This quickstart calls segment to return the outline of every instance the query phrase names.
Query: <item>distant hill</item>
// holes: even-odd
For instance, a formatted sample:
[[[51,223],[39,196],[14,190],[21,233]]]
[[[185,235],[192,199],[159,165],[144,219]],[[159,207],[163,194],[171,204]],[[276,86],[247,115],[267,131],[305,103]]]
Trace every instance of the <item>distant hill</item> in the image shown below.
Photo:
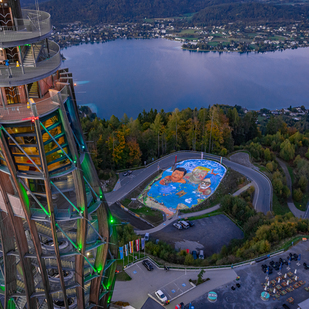
[[[53,21],[55,23],[80,21],[92,23],[97,22],[118,22],[137,21],[145,18],[166,17],[170,17],[177,16],[188,13],[195,13],[209,6],[217,5],[223,3],[231,3],[240,1],[238,0],[73,0],[69,1],[57,0],[51,0],[40,4],[40,9],[51,13]],[[31,0],[22,0],[26,2]]]
[[[268,22],[291,21],[296,21],[307,20],[309,16],[309,6],[278,5],[265,4],[259,3],[229,3],[205,8],[194,15],[192,21],[195,24],[219,24],[239,21],[248,22]]]
[[[55,24],[79,21],[92,24],[102,22],[108,23],[141,21],[146,18],[162,18],[180,16],[184,14],[197,12],[191,20],[193,24],[219,24],[240,21],[248,22],[287,21],[301,20],[308,19],[308,4],[302,5],[279,5],[256,2],[259,0],[247,0],[243,1],[237,0],[72,0],[68,1],[58,0],[38,0],[40,9],[51,13],[53,23]],[[23,6],[34,7],[34,0],[21,0]]]

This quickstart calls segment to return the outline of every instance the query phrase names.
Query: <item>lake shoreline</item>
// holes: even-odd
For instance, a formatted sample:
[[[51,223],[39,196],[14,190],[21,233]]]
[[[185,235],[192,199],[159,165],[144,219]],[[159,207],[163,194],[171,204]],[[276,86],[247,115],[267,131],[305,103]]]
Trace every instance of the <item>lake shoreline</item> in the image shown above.
[[[283,108],[303,105],[309,108],[309,90],[305,82],[309,79],[309,48],[287,49],[278,53],[273,52],[269,53],[207,52],[185,52],[181,47],[181,42],[163,39],[151,40],[147,39],[139,40],[113,40],[105,44],[82,44],[61,50],[67,60],[63,61],[62,67],[69,67],[73,74],[78,105],[88,105],[101,118],[109,119],[113,115],[121,118],[125,112],[128,117],[136,118],[144,109],[148,112],[151,108],[159,110],[172,111],[176,108],[183,109],[188,108],[199,108],[215,104],[238,105],[245,107],[249,110],[258,110],[263,107],[270,109]]]

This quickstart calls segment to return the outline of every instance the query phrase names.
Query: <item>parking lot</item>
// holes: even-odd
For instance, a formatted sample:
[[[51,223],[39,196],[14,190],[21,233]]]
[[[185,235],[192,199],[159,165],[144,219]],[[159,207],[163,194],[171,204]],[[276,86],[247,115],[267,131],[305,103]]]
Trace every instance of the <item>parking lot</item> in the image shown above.
[[[157,290],[161,289],[166,296],[167,296],[168,300],[172,300],[187,291],[193,288],[193,287],[189,281],[190,277],[188,276],[189,272],[178,271],[174,271],[170,270],[168,271],[159,269],[152,263],[155,269],[149,272],[143,264],[142,266],[142,262],[139,262],[125,270],[132,279],[145,280],[145,278],[149,287],[146,294],[150,294],[154,299],[159,300],[155,294]],[[190,273],[193,276],[192,279],[197,276],[197,272],[195,271]]]
[[[236,278],[236,274],[233,269],[225,270],[207,270],[204,276],[206,278],[210,278],[210,280],[194,289],[188,279],[196,280],[199,270],[194,271],[182,270],[171,270],[167,271],[154,267],[154,271],[148,271],[142,264],[142,262],[139,262],[126,269],[127,274],[133,279],[130,281],[116,281],[115,290],[112,301],[124,301],[128,302],[136,309],[141,308],[144,303],[147,299],[149,293],[154,298],[158,299],[154,294],[154,292],[160,289],[165,293],[170,300],[177,298],[166,307],[175,309],[175,304],[176,304],[182,301],[186,303],[204,294],[204,293]],[[180,297],[175,298],[180,295]]]
[[[218,294],[218,299],[216,303],[210,303],[207,299],[207,293],[196,300],[191,302],[195,309],[202,309],[210,307],[214,309],[228,309],[232,308],[243,309],[253,308],[260,309],[264,309],[283,308],[282,304],[286,304],[291,309],[297,309],[299,303],[309,298],[309,292],[304,289],[309,286],[309,270],[305,270],[303,264],[305,261],[309,265],[309,240],[298,244],[286,252],[277,256],[267,259],[254,265],[249,265],[234,269],[236,273],[240,276],[240,288],[236,288],[236,281],[234,280],[214,290]],[[269,265],[270,261],[278,261],[280,257],[285,260],[291,251],[291,253],[301,254],[301,260],[299,263],[296,261],[292,261],[289,270],[287,265],[284,265],[282,271],[281,269],[282,276],[289,273],[294,274],[289,278],[293,278],[295,274],[295,270],[297,270],[298,279],[290,284],[291,290],[284,295],[279,294],[278,298],[271,293],[270,300],[266,302],[261,299],[261,293],[265,290],[263,285],[267,280],[264,278],[268,275],[262,271],[261,265],[265,264]],[[279,275],[280,271],[273,270],[273,273],[269,277],[269,281],[276,280],[275,286],[278,286],[278,282],[276,279]],[[297,288],[293,287],[295,283],[302,281],[305,283]],[[291,296],[295,301],[292,303],[288,303],[288,300]],[[287,290],[287,286],[279,290]],[[274,288],[270,282],[271,289]],[[230,289],[234,286],[235,290]]]
[[[195,220],[195,226],[186,229],[180,230],[177,229],[171,224],[156,233],[151,234],[152,240],[159,239],[164,241],[172,245],[177,249],[189,249],[190,251],[203,249],[206,256],[210,256],[214,253],[219,253],[223,245],[228,245],[233,238],[239,239],[243,238],[243,232],[229,219],[223,215],[218,215]]]

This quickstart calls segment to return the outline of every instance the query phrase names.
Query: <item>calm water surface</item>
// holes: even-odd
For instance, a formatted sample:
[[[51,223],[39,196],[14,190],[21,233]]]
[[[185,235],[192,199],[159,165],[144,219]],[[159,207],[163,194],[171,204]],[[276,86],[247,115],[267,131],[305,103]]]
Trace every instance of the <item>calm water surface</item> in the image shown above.
[[[159,110],[171,111],[177,108],[181,109],[208,106],[216,103],[233,105],[237,104],[252,109],[258,109],[265,107],[270,109],[300,105],[304,105],[309,109],[309,48],[262,54],[216,53],[191,52],[182,50],[179,42],[159,39],[155,40],[117,40],[102,44],[90,44],[70,47],[62,51],[67,59],[62,67],[69,67],[77,84],[76,91],[79,105],[89,105],[100,117],[108,119],[113,114],[121,118],[125,112],[129,117],[137,118],[138,113],[151,108]]]

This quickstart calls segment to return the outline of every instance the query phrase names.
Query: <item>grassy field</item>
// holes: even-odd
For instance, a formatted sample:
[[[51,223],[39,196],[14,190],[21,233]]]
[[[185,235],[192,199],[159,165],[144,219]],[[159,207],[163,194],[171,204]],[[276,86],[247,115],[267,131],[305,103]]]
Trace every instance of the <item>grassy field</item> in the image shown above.
[[[309,198],[309,192],[305,192],[305,194],[303,194],[303,197],[301,201],[300,202],[296,202],[294,199],[294,203],[295,205],[299,210],[306,211],[307,205]]]
[[[273,195],[273,211],[275,214],[276,215],[283,215],[290,212],[289,208],[288,207],[286,202],[282,203],[278,200],[278,198],[274,192]]]
[[[161,223],[163,219],[163,217],[162,212],[159,211],[146,206],[139,206],[139,208],[130,208],[131,211],[139,215],[146,220],[153,223],[159,222]]]
[[[270,36],[269,39],[271,40],[284,41],[286,38],[282,36]]]
[[[223,212],[222,211],[218,209],[219,210],[216,210],[214,211],[203,215],[192,217],[187,218],[186,220],[191,221],[201,219],[207,217],[215,216],[216,215],[223,214]]]
[[[124,271],[122,271],[116,274],[116,280],[119,281],[129,281],[133,279]]]
[[[179,34],[193,34],[197,31],[196,30],[192,29],[184,29],[186,30],[182,30]]]
[[[294,183],[294,176],[293,169],[290,165],[286,164],[291,178],[292,183],[292,187]]]

